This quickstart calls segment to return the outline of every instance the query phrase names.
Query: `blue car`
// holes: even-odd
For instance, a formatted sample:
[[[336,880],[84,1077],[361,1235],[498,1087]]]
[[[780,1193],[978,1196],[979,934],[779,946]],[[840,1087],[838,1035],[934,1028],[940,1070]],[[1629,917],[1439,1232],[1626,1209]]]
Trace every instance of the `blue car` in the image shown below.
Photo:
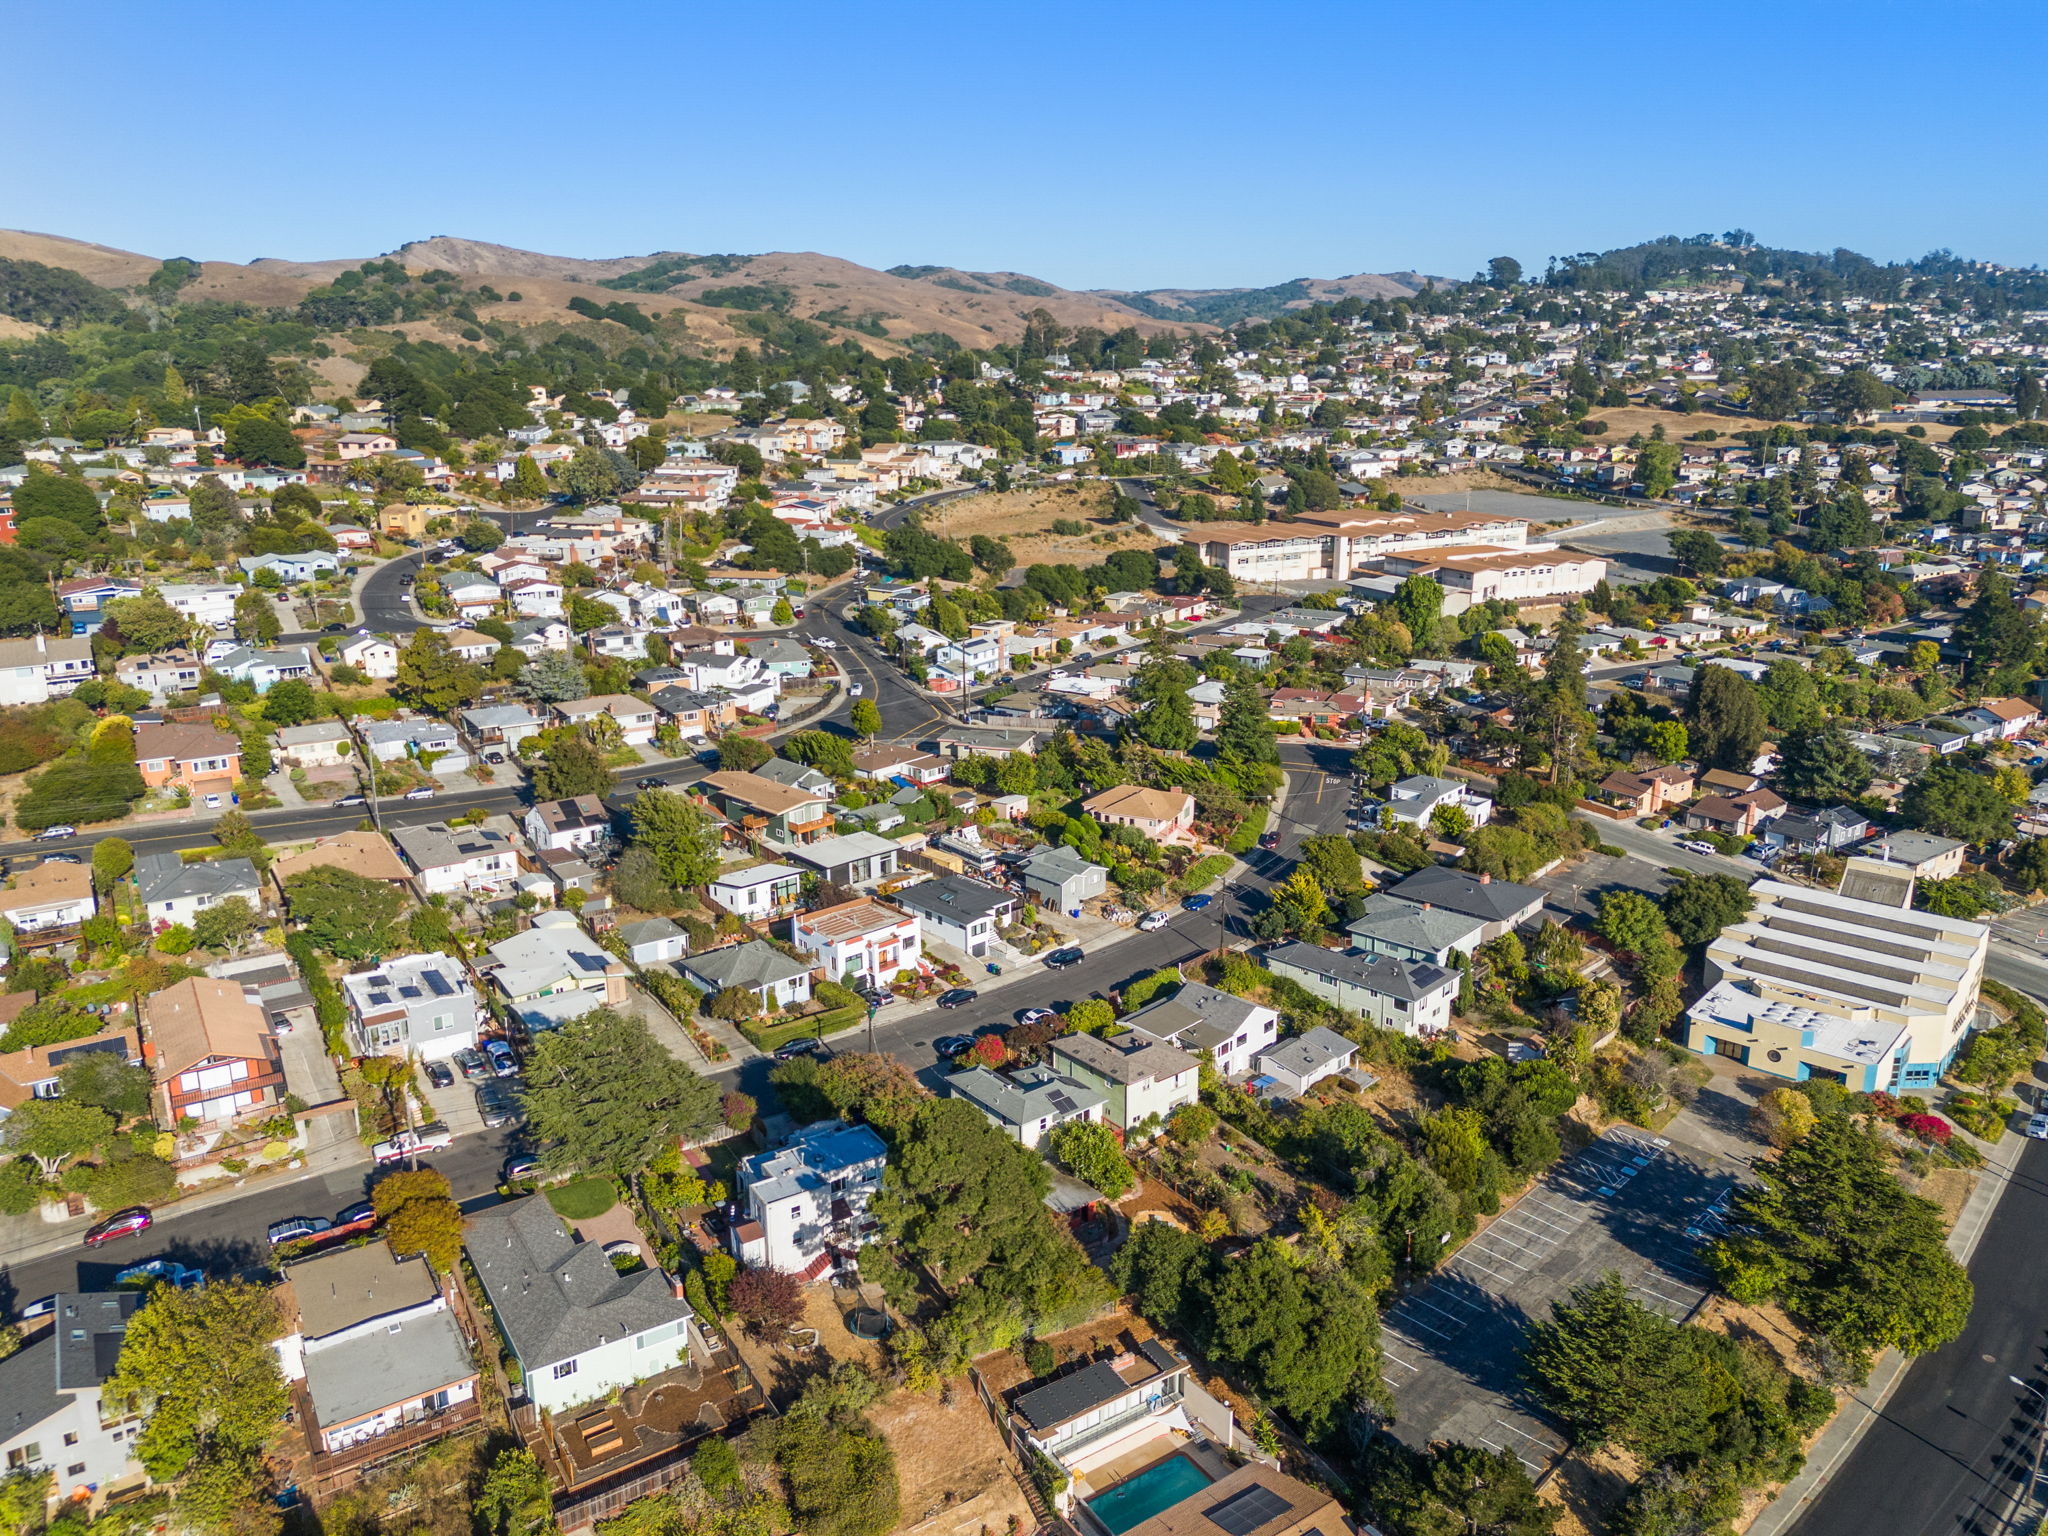
[[[157,1258],[131,1266],[117,1273],[114,1279],[115,1286],[146,1285],[161,1282],[183,1289],[197,1285],[205,1279],[203,1271],[178,1264],[165,1258]]]
[[[1212,895],[1199,893],[1185,897],[1181,904],[1184,911],[1198,911],[1210,905],[1213,899]]]

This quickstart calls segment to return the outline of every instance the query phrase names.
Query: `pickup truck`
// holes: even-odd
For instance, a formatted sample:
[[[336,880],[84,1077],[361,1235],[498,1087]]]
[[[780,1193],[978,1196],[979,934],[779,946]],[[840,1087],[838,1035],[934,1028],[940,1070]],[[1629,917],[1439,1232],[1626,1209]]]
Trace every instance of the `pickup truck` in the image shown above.
[[[434,1123],[413,1130],[401,1131],[389,1140],[378,1143],[372,1148],[374,1160],[379,1164],[395,1161],[424,1152],[443,1149],[452,1145],[455,1136],[445,1125]]]

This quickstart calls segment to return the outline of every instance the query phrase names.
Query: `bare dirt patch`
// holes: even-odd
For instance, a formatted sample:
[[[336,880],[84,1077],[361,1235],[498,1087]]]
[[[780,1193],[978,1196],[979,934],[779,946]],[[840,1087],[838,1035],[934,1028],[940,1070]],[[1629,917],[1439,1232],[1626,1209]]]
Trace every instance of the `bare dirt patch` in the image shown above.
[[[1767,430],[1781,424],[1803,431],[1803,425],[1701,411],[1690,414],[1638,406],[1616,409],[1594,409],[1590,419],[1608,422],[1608,431],[1596,441],[1608,444],[1622,444],[1637,433],[1648,439],[1654,426],[1662,424],[1668,441],[1686,444],[1695,434],[1710,430],[1719,433],[1718,439],[1708,439],[1708,446],[1728,444],[1738,432]],[[1927,441],[1943,442],[1960,428],[1946,424],[1914,423],[1924,426]],[[1857,424],[1875,430],[1890,429],[1903,432],[1906,424],[1891,424],[1882,415]]]
[[[925,526],[932,533],[963,540],[977,534],[998,538],[1009,545],[1020,566],[1036,563],[1069,564],[1084,567],[1099,563],[1118,548],[1156,548],[1159,537],[1139,523],[1112,524],[1107,521],[1112,492],[1101,482],[1073,482],[961,498],[926,513]],[[1054,532],[1054,521],[1084,522],[1088,530],[1082,534]]]
[[[1030,1512],[998,1433],[972,1386],[958,1382],[937,1397],[901,1391],[869,1410],[869,1417],[896,1453],[904,1522],[897,1529],[925,1536],[965,1536],[1005,1530],[1012,1518],[1028,1523]]]

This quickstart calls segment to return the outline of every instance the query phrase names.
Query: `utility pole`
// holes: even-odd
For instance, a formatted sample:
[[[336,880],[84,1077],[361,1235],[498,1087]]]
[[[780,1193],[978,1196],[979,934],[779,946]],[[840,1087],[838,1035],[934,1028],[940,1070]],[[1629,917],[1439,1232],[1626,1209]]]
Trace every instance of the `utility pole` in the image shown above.
[[[2009,1375],[2009,1381],[2032,1395],[2041,1405],[2041,1418],[2036,1428],[2034,1457],[2030,1465],[2028,1482],[2020,1492],[2011,1514],[2006,1521],[2007,1529],[2011,1529],[2021,1508],[2033,1499],[2041,1477],[2043,1450],[2048,1447],[2048,1393],[2014,1375]]]

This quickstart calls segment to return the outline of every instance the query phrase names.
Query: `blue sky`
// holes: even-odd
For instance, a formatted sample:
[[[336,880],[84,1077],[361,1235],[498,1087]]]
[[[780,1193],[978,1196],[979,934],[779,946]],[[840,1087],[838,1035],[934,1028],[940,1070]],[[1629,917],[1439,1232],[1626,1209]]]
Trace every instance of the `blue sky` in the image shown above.
[[[199,8],[18,0],[9,9],[8,154],[0,157],[0,222],[147,252],[212,259],[364,257],[445,233],[574,256],[813,249],[880,267],[905,262],[1020,270],[1069,287],[1237,286],[1405,267],[1463,277],[1498,253],[1540,270],[1549,255],[1742,226],[1772,244],[1909,259],[1935,247],[2018,265],[2048,259],[2035,89],[2048,32],[2036,3],[1776,3],[1705,8],[1582,0],[1572,5],[1319,3],[1023,5],[1004,1],[717,5],[450,0],[317,6],[214,0]]]

